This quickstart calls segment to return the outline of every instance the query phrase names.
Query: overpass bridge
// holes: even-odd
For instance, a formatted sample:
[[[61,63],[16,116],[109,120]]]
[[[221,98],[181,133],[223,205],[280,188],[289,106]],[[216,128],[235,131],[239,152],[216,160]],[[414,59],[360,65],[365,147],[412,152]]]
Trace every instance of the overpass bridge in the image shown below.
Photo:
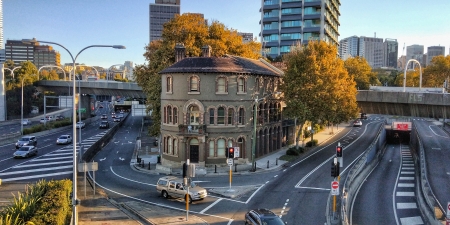
[[[356,97],[358,105],[362,112],[370,114],[377,114],[433,118],[450,118],[450,95],[447,93],[439,92],[432,88],[424,88],[420,89],[416,88],[393,88],[387,89],[375,88],[372,90],[359,90]],[[93,95],[123,96],[142,99],[147,98],[143,92],[142,88],[135,83],[129,83],[97,80],[97,81],[83,81],[77,81],[77,86],[81,87],[81,93]],[[67,95],[68,92],[72,85],[72,81],[38,81],[37,86],[39,91],[53,91],[61,95]]]

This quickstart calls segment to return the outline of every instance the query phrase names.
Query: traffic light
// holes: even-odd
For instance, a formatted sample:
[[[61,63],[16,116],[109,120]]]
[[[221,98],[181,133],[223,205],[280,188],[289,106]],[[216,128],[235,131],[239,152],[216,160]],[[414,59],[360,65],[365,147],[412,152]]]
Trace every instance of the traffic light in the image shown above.
[[[183,163],[182,177],[185,178],[186,178],[188,174],[187,175],[188,171],[188,165],[185,163]]]
[[[336,163],[332,162],[331,167],[331,176],[334,177],[338,177],[339,175],[339,162]]]
[[[342,157],[342,153],[343,151],[342,146],[336,146],[336,157]]]
[[[227,150],[227,158],[234,158],[234,148],[233,147],[229,147]]]

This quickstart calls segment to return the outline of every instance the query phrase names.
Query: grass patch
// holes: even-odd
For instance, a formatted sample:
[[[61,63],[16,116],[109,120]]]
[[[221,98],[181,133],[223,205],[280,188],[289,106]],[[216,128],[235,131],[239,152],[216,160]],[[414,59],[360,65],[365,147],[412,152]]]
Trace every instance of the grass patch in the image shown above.
[[[282,156],[278,159],[290,162],[294,161],[300,156],[296,155],[297,156],[293,155],[284,155]]]

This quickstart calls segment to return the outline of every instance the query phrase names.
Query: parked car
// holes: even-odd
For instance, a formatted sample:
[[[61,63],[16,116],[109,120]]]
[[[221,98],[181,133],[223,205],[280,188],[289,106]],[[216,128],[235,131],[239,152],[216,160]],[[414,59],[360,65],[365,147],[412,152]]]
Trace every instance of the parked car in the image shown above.
[[[22,121],[22,125],[28,125],[32,124],[31,120],[27,119],[23,119]]]
[[[57,115],[59,116],[56,116],[56,121],[63,120],[65,119],[65,117],[61,115]]]
[[[85,123],[83,122],[77,122],[76,124],[76,128],[79,129],[85,128]]]
[[[116,119],[115,117],[113,121],[116,122],[120,122],[121,120],[121,118],[116,117]]]
[[[18,149],[23,146],[37,146],[37,140],[35,136],[24,136],[18,140],[15,145],[16,149]]]
[[[38,152],[37,147],[33,146],[23,146],[18,149],[18,150],[13,153],[14,158],[27,158],[34,155],[37,155]]]
[[[57,146],[59,144],[68,144],[72,143],[72,137],[69,135],[61,135],[61,136],[57,138],[56,142]]]
[[[107,121],[102,121],[99,126],[99,128],[109,128],[109,122]]]
[[[353,124],[354,127],[358,127],[362,126],[362,124],[361,120],[355,120]]]
[[[282,225],[286,224],[281,219],[281,218],[271,211],[267,209],[261,208],[262,209],[257,209],[251,210],[245,214],[245,224],[248,225],[266,225],[264,224],[271,225]]]
[[[174,176],[164,176],[166,177],[161,177],[158,181],[156,186],[156,190],[165,198],[173,197],[176,198],[181,198],[185,199],[187,194],[188,194],[187,190],[187,186],[184,186],[182,178],[178,178]],[[207,197],[207,190],[199,186],[195,182],[191,182],[191,184],[189,187],[189,203],[195,200],[201,200]]]
[[[102,114],[101,117],[101,119],[108,119],[108,116],[106,114]]]

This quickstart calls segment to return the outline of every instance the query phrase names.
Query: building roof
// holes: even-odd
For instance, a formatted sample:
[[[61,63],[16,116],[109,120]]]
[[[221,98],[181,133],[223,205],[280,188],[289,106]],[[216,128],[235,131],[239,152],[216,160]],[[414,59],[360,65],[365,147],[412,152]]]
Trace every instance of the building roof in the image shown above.
[[[236,56],[226,55],[223,57],[191,57],[185,58],[176,63],[169,67],[161,71],[160,74],[173,73],[227,73],[257,75],[280,76],[284,73],[282,71],[271,65],[267,62],[262,60],[257,60]]]

